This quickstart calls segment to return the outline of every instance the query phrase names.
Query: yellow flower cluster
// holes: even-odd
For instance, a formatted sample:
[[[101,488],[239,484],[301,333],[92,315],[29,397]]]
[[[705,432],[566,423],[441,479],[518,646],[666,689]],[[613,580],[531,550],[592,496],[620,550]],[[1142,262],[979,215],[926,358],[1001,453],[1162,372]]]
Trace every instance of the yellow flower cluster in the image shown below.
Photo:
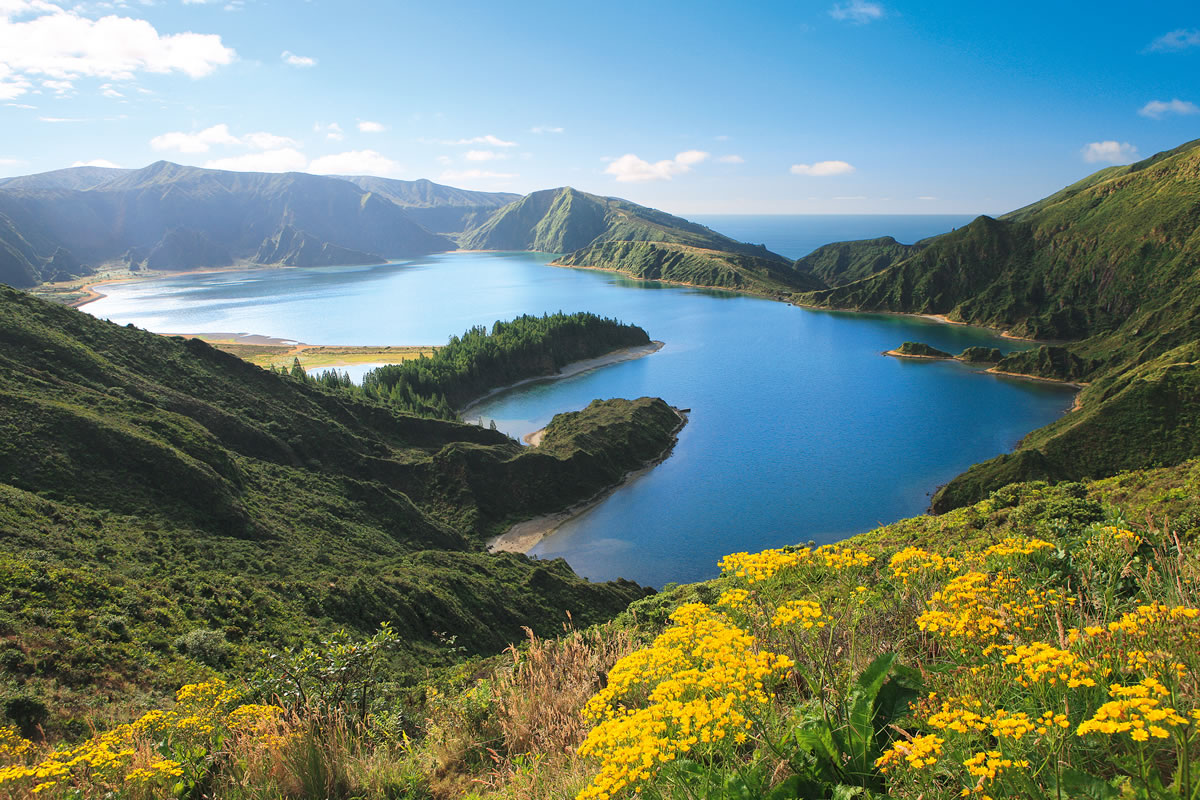
[[[0,759],[15,760],[22,758],[34,748],[32,742],[23,738],[13,726],[0,726]]]
[[[1132,531],[1112,526],[1102,526],[1089,539],[1087,544],[1091,547],[1100,547],[1105,548],[1114,543],[1131,550],[1135,549],[1144,543],[1144,539]]]
[[[794,600],[787,602],[776,609],[771,621],[771,627],[782,627],[791,625],[798,622],[803,629],[822,628],[826,626],[822,609],[818,602],[805,600]]]
[[[958,639],[983,642],[992,640],[1002,633],[1012,634],[1034,630],[1033,623],[1042,612],[1061,605],[1074,605],[1075,600],[1054,589],[1042,590],[1024,589],[1016,578],[1004,572],[994,575],[971,570],[955,577],[927,601],[928,609],[915,620],[920,630]]]
[[[589,700],[584,709],[585,718],[598,722],[577,752],[601,758],[600,772],[578,796],[578,800],[606,800],[627,789],[635,789],[656,774],[660,766],[695,748],[727,740],[744,741],[750,724],[747,712],[770,702],[766,684],[785,675],[793,666],[790,658],[757,649],[754,637],[702,603],[681,605],[671,616],[672,625],[655,639],[651,646],[624,657],[610,671],[608,685]]]
[[[1146,651],[1134,649],[1126,652],[1124,668],[1126,672],[1140,672],[1149,674],[1162,678],[1171,677],[1177,679],[1181,679],[1187,675],[1187,666],[1174,660],[1174,656],[1170,653],[1162,650]]]
[[[941,709],[926,720],[929,726],[939,730],[947,730],[963,735],[988,732],[992,737],[1018,739],[1037,729],[1040,724],[1032,720],[1023,712],[1010,712],[1000,708],[989,714],[980,713],[983,705],[980,701],[970,698],[951,697],[942,703]]]
[[[900,579],[907,585],[910,578],[922,574],[933,574],[945,572],[956,572],[960,569],[958,561],[952,557],[947,557],[913,546],[909,546],[894,554],[891,559],[889,565],[894,577]]]
[[[969,774],[979,779],[973,791],[977,793],[982,793],[987,783],[993,782],[1002,770],[1016,768],[1028,768],[1030,763],[1026,760],[1016,760],[1006,757],[999,751],[985,751],[977,753],[963,762]],[[973,790],[963,790],[963,796],[968,796]]]
[[[744,608],[748,604],[749,598],[749,591],[742,589],[731,589],[723,592],[717,600],[716,605],[726,607],[734,610]]]
[[[1027,687],[1032,684],[1043,683],[1054,685],[1061,682],[1070,688],[1076,688],[1081,686],[1094,687],[1097,683],[1090,675],[1095,670],[1093,666],[1075,654],[1042,642],[1034,642],[1013,647],[1003,660],[1006,665],[1019,667],[1023,677],[1017,679],[1020,684]]]
[[[1054,548],[1053,544],[1042,539],[1029,537],[1006,537],[998,543],[987,548],[984,552],[984,558],[993,556],[1002,557],[1017,555],[1030,555],[1041,550]]]
[[[734,553],[726,556],[719,562],[723,574],[746,579],[751,584],[770,579],[783,570],[810,563],[812,552],[807,549],[786,549],[768,550],[753,554],[744,552]]]
[[[1187,720],[1173,708],[1162,705],[1162,699],[1170,694],[1166,687],[1155,678],[1147,678],[1136,684],[1130,685],[1112,684],[1108,694],[1114,699],[1102,705],[1091,718],[1080,724],[1076,731],[1078,737],[1095,733],[1112,735],[1126,732],[1132,740],[1142,742],[1152,737],[1162,739],[1169,738],[1168,728],[1187,724]]]
[[[142,784],[149,784],[154,783],[161,779],[179,777],[183,775],[183,768],[179,762],[168,759],[156,759],[145,767],[132,770],[125,777],[125,783]]]
[[[1157,603],[1138,606],[1136,611],[1124,614],[1120,620],[1110,623],[1108,629],[1110,633],[1140,636],[1152,631],[1159,631],[1170,628],[1173,634],[1189,641],[1200,640],[1200,627],[1196,624],[1200,617],[1200,610],[1182,606],[1169,606]]]
[[[875,765],[880,771],[885,773],[898,762],[903,761],[910,767],[916,769],[936,764],[938,757],[942,752],[943,739],[934,735],[921,735],[909,740],[901,740],[896,742],[875,761]]]
[[[176,707],[170,711],[150,711],[134,722],[98,734],[78,745],[57,750],[31,766],[12,766],[0,769],[0,788],[19,783],[31,784],[34,795],[57,787],[68,788],[80,786],[116,788],[125,783],[144,785],[183,774],[181,764],[170,759],[158,757],[140,766],[134,766],[139,754],[164,741],[173,743],[208,742],[213,735],[237,729],[253,718],[256,726],[264,719],[278,720],[284,710],[274,706],[245,706],[231,709],[237,702],[239,694],[218,678],[204,683],[187,685],[178,690]]]
[[[862,550],[838,545],[824,545],[813,551],[814,559],[829,569],[836,570],[851,569],[869,566],[875,561],[875,557]]]

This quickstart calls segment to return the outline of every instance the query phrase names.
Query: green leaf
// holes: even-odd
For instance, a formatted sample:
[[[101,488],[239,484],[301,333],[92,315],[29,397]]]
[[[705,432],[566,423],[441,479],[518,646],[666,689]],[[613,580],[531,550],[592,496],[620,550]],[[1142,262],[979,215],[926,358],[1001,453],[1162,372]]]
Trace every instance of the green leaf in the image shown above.
[[[1118,800],[1120,794],[1110,784],[1098,777],[1068,767],[1063,769],[1060,776],[1058,787],[1066,796],[1073,798],[1086,798],[1090,800]]]

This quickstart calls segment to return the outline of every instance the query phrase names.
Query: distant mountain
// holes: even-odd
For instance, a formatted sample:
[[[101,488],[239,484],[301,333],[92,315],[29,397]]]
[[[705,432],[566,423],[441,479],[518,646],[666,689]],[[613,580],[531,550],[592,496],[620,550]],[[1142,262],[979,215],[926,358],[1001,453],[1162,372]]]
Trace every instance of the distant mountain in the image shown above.
[[[460,237],[460,245],[466,249],[501,250],[529,250],[553,253],[569,253],[593,244],[612,241],[662,242],[785,261],[783,257],[770,252],[764,246],[748,245],[720,234],[702,225],[621,199],[588,194],[569,187],[534,192],[501,208],[484,223]]]
[[[33,175],[4,178],[0,178],[0,189],[19,190],[49,190],[60,189],[82,191],[92,189],[114,178],[134,171],[129,169],[94,167],[72,167]]]
[[[1072,342],[1009,355],[995,367],[999,371],[1091,383],[1080,395],[1081,409],[1027,436],[1015,453],[977,465],[935,495],[934,509],[940,511],[976,501],[1009,481],[1036,479],[1063,480],[1112,475],[1121,470],[1177,463],[1200,452],[1200,139],[1131,165],[1104,169],[1040,201],[996,219],[983,216],[961,229],[926,240],[906,251],[874,240],[830,245],[802,260],[834,287],[801,295],[801,303],[837,308],[943,314],[953,320],[1007,329],[1019,336]],[[835,261],[844,265],[843,276],[860,278],[836,285]]]
[[[923,249],[924,244],[905,245],[888,236],[875,239],[833,243],[822,246],[795,262],[795,268],[812,273],[829,287],[837,287],[870,276]]]
[[[136,268],[179,269],[227,265],[238,262],[286,265],[372,263],[454,249],[454,242],[415,223],[400,206],[386,197],[341,179],[297,173],[275,174],[218,171],[159,162],[139,170],[103,170],[79,168],[6,181],[0,188],[0,281],[23,287],[64,275],[63,264],[94,265],[123,260]]]
[[[519,199],[520,195],[504,192],[483,192],[460,189],[439,184],[426,180],[407,181],[367,176],[339,176],[363,189],[384,197],[405,208],[408,217],[432,231],[440,233],[460,233],[480,224],[496,209]]]

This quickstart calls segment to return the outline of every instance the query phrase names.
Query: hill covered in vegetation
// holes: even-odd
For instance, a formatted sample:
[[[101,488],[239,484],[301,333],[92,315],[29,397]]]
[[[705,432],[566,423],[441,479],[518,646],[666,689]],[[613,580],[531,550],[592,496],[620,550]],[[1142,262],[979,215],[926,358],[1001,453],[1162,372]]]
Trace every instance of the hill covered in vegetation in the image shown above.
[[[374,263],[455,249],[454,242],[440,233],[459,231],[517,195],[469,191],[423,181],[399,181],[380,178],[228,172],[159,162],[138,170],[80,167],[0,180],[0,282],[20,287],[87,274],[99,265],[119,263],[137,269],[176,270],[226,266],[237,263],[291,266],[315,266]]]
[[[1197,345],[1200,341],[1200,139],[1129,166],[1107,168],[1043,200],[999,218],[980,217],[967,226],[907,248],[878,240],[829,246],[801,261],[828,279],[841,267],[849,282],[798,296],[797,302],[823,307],[945,315],[950,320],[1007,329],[1014,335],[1063,341],[1008,356],[995,366],[996,371],[1089,383],[1080,398],[1082,409],[1028,436],[1015,453],[977,465],[939,492],[932,507],[938,511],[977,501],[1009,481],[1033,479],[1066,480],[1110,475],[1122,469],[1169,464],[1200,454]]]
[[[682,419],[660,399],[604,401],[549,426],[542,448],[523,447],[502,434],[475,426],[402,414],[386,402],[260,369],[195,339],[169,338],[109,323],[0,287],[0,539],[4,543],[0,579],[0,695],[50,708],[46,726],[60,730],[97,696],[136,704],[191,677],[249,669],[261,647],[277,651],[344,629],[365,636],[387,621],[404,642],[391,662],[398,680],[423,665],[499,649],[520,636],[523,625],[544,633],[556,630],[567,612],[582,622],[610,617],[648,591],[628,582],[592,584],[577,578],[565,563],[483,553],[484,542],[509,524],[583,501],[669,448]]]
[[[171,792],[190,797],[515,798],[874,798],[1044,797],[1195,798],[1200,758],[1195,730],[1200,714],[1200,610],[1197,606],[1200,461],[1085,483],[1016,483],[969,507],[898,522],[826,547],[804,545],[724,557],[719,578],[638,600],[614,621],[549,639],[534,635],[501,656],[473,660],[455,669],[431,671],[415,692],[397,692],[377,659],[395,640],[386,628],[358,642],[334,641],[270,661],[253,679],[210,680],[181,687],[176,703],[57,749],[30,741],[13,727],[0,740],[0,788],[62,799],[81,792],[133,798]],[[331,668],[353,680],[321,682]]]

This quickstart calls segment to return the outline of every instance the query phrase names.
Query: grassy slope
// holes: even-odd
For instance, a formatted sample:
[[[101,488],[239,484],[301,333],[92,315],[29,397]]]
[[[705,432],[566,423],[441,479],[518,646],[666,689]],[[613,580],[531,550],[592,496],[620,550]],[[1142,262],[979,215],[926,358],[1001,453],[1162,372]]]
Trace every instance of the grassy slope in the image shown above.
[[[567,266],[583,266],[618,271],[638,278],[671,281],[694,285],[783,296],[793,292],[823,288],[825,284],[760,245],[750,245],[733,240],[696,223],[623,200],[592,195],[567,187],[536,192],[500,209],[482,224],[460,236],[461,246],[468,249],[529,250],[564,254],[556,263]]]
[[[124,328],[6,289],[0,289],[0,487],[4,499],[0,531],[6,565],[0,592],[0,630],[16,668],[2,667],[5,694],[23,684],[42,695],[57,693],[65,714],[100,686],[121,696],[170,686],[205,667],[174,645],[176,638],[198,628],[222,633],[232,646],[217,666],[239,665],[260,646],[278,648],[339,626],[365,632],[390,619],[406,639],[402,662],[410,667],[438,659],[435,631],[445,631],[473,653],[498,649],[519,636],[521,625],[553,631],[566,610],[587,621],[611,616],[645,591],[631,583],[591,584],[577,578],[563,563],[484,555],[481,542],[511,521],[562,508],[595,493],[670,445],[679,418],[661,400],[608,401],[556,426],[541,449],[524,448],[501,434],[469,425],[403,416],[385,407],[264,371],[200,342]]]
[[[940,510],[975,501],[1008,481],[1032,478],[1072,479],[1112,474],[1115,470],[1169,463],[1200,454],[1196,394],[1200,376],[1193,345],[1200,336],[1200,142],[1192,142],[1133,165],[1105,169],[1037,203],[995,220],[984,216],[961,229],[923,242],[920,250],[860,280],[802,296],[801,302],[831,307],[943,314],[954,320],[1008,329],[1022,336],[1075,341],[1065,346],[1046,346],[1010,356],[997,364],[997,370],[1097,384],[1082,395],[1084,410],[1028,436],[1015,453],[975,466],[937,493],[933,508]],[[856,255],[856,242],[843,245],[847,262],[866,261],[878,254],[877,242],[870,242]]]
[[[638,279],[658,280],[779,296],[786,296],[802,287],[814,288],[822,284],[808,273],[792,269],[776,260],[727,252],[659,242],[608,241],[584,247],[559,258],[553,263],[563,266],[575,266],[614,270]]]
[[[833,243],[822,246],[795,262],[796,269],[810,272],[829,287],[837,287],[869,276],[889,267],[921,250],[924,244],[903,245],[891,237],[882,237],[878,239]]]

